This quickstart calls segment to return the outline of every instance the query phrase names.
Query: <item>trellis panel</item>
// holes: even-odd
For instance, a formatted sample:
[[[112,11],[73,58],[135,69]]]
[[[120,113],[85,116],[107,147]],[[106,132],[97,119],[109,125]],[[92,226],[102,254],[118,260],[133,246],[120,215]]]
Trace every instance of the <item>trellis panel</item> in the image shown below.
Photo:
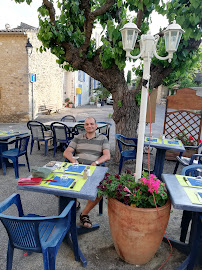
[[[202,117],[200,113],[193,112],[193,110],[202,110],[202,97],[196,95],[196,90],[194,90],[189,88],[177,89],[177,94],[172,96],[167,97],[167,104],[166,108],[164,124],[164,128],[163,132],[167,138],[176,138],[178,135],[183,133],[184,137],[188,138],[191,135],[195,141],[199,144],[201,132],[202,122]],[[168,107],[170,109],[178,109],[180,110],[169,112],[167,111]]]

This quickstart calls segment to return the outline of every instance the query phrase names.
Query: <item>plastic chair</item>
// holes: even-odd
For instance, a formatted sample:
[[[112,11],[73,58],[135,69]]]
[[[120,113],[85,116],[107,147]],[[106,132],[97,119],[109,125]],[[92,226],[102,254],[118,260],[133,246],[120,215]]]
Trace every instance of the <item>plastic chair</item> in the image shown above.
[[[57,150],[57,146],[59,142],[61,146],[61,150],[64,151],[68,145],[71,140],[73,139],[74,135],[71,130],[71,129],[66,126],[65,124],[58,122],[53,122],[50,126],[51,129],[53,133],[53,137],[54,151],[53,155],[54,157]]]
[[[14,248],[20,249],[29,252],[35,252],[43,254],[44,269],[47,270],[55,269],[56,256],[60,245],[68,232],[71,234],[71,238],[73,245],[75,260],[79,261],[79,256],[77,236],[76,223],[76,216],[75,201],[71,200],[59,216],[45,217],[40,216],[32,214],[24,215],[22,206],[19,194],[13,194],[7,199],[0,203],[0,219],[7,231],[9,239],[8,243],[7,258],[7,270],[11,270],[12,267]],[[9,208],[14,203],[17,207],[19,217],[17,216],[11,216],[1,213]]]
[[[73,130],[73,134],[76,135],[83,133],[85,133],[85,131],[84,124],[79,124],[75,125],[75,126]]]
[[[174,169],[173,174],[176,174],[177,172],[177,170],[179,166],[179,164],[183,164],[181,165],[186,166],[194,164],[202,164],[202,149],[199,154],[193,154],[191,158],[183,157],[183,152],[180,152],[180,155],[176,157],[177,160],[176,165]],[[200,148],[201,146],[202,148],[202,143],[201,143],[197,146],[184,146],[186,150],[187,149],[196,149],[196,150]]]
[[[45,135],[45,134],[48,130],[41,122],[37,121],[28,121],[27,126],[29,130],[31,130],[32,139],[31,142],[30,154],[32,153],[33,145],[34,145],[34,141],[37,141],[38,145],[38,150],[40,150],[40,143],[38,142],[44,142],[45,144],[45,156],[47,155],[48,141],[52,139],[53,138],[51,134]]]
[[[3,170],[3,174],[6,175],[6,164],[5,159],[9,159],[12,160],[15,172],[15,177],[18,178],[19,178],[19,165],[18,161],[19,157],[25,155],[27,163],[28,169],[30,172],[29,162],[28,160],[27,149],[30,137],[30,135],[26,135],[24,136],[18,137],[16,140],[15,148],[10,149],[2,152],[0,153],[2,165]]]
[[[99,127],[99,132],[107,137],[109,141],[110,126],[111,128],[112,124],[108,122],[102,121],[104,122],[99,122],[101,121],[97,122],[98,123],[107,124],[107,126],[100,128]]]
[[[181,222],[181,231],[180,240],[181,242],[185,242],[188,229],[190,221],[192,220],[192,216],[193,212],[191,211],[185,211],[184,209]],[[195,177],[201,175],[202,175],[202,165],[189,165],[191,166],[187,166],[181,170],[181,175],[191,176]]]
[[[120,159],[119,170],[119,174],[121,174],[122,167],[124,161],[133,159],[132,160],[136,159],[137,147],[137,138],[134,138],[126,137],[120,134],[115,134],[116,140],[117,138],[118,145],[120,152],[121,156]],[[133,148],[133,150],[124,150],[123,151],[122,146],[126,146],[128,148]],[[131,142],[133,144],[127,143],[124,141]]]
[[[65,121],[70,122],[76,122],[76,118],[72,115],[67,115],[63,117],[62,117],[60,121],[65,122]]]

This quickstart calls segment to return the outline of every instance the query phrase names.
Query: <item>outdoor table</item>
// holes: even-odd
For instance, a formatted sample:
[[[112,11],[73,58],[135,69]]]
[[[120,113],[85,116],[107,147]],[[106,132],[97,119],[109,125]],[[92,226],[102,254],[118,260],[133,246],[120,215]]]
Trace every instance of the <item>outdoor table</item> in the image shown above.
[[[70,128],[73,128],[77,125],[82,125],[85,123],[77,122],[70,122],[66,121],[68,122],[57,121],[58,122],[64,124]],[[97,123],[97,129],[103,128],[103,127],[107,126],[107,124],[101,123]],[[50,125],[54,122],[56,121],[48,121],[50,122],[47,122],[43,123],[46,127],[50,127]]]
[[[8,150],[8,144],[10,143],[14,143],[16,141],[17,137],[21,137],[19,136],[27,134],[29,133],[22,132],[8,131],[4,131],[0,130],[0,153],[4,151]],[[8,159],[6,159],[6,166],[9,167],[13,167],[13,164],[8,161]],[[0,168],[2,167],[1,158],[0,160]],[[20,164],[18,165],[23,165],[21,164]]]
[[[191,251],[198,252],[196,251],[198,250],[194,250],[193,238],[194,240],[196,233],[197,235],[198,226],[202,226],[200,220],[200,214],[202,214],[202,204],[193,204],[189,198],[185,190],[191,186],[185,186],[187,187],[180,185],[180,184],[175,175],[171,174],[162,174],[162,178],[165,183],[168,190],[172,205],[176,209],[191,211],[193,212],[193,215],[189,241],[187,244],[182,242],[171,239],[169,239],[173,247],[177,248],[180,251],[188,255],[185,261],[181,264],[177,270],[189,269],[193,269],[192,268],[188,268],[186,267],[190,267],[191,262],[190,259],[190,255],[189,255]],[[200,259],[201,255],[200,254],[196,254],[196,256],[198,256],[197,260],[201,265],[201,261]],[[191,187],[194,191],[198,190],[198,188]],[[167,241],[165,237],[164,239],[165,243]],[[200,251],[199,247],[198,251]],[[197,236],[200,237],[200,235]],[[201,191],[202,193],[202,188]]]
[[[87,179],[85,183],[80,190],[81,191],[75,191],[71,190],[59,189],[52,187],[36,185],[19,185],[18,184],[17,189],[22,190],[38,192],[42,193],[51,194],[59,196],[59,213],[63,212],[62,211],[68,203],[72,198],[76,200],[76,199],[95,200],[97,196],[97,187],[104,177],[106,172],[108,171],[108,167],[97,166],[91,176]],[[77,227],[77,231],[78,235],[81,234],[90,232],[95,230],[99,228],[99,224],[95,224],[90,228],[86,228],[78,226]],[[81,251],[80,249],[79,252],[80,258],[83,264],[83,266],[86,266],[87,262],[84,256]],[[66,237],[66,242],[70,243],[69,239],[70,238]],[[55,165],[54,167],[50,168],[53,170],[57,168]],[[63,173],[60,174],[64,174],[64,171]]]
[[[181,141],[172,141],[171,139],[163,139],[151,138],[150,146],[156,148],[157,150],[155,160],[154,168],[153,172],[157,177],[158,179],[162,180],[161,176],[163,172],[165,157],[166,150],[173,150],[181,152],[184,152],[185,150],[185,149]],[[144,144],[145,146],[149,146],[149,142],[147,141],[146,140],[147,137],[145,137],[145,141]],[[168,143],[168,141],[171,142],[170,141],[174,143],[172,144],[173,143]],[[178,142],[178,144],[176,143]]]

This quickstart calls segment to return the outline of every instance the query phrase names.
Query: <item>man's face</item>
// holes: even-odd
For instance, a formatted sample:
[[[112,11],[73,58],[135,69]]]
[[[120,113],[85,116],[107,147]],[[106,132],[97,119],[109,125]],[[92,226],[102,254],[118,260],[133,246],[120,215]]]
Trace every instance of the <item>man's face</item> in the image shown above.
[[[92,118],[87,118],[85,121],[84,127],[87,133],[93,133],[95,132],[97,128],[97,124],[96,124],[94,119]]]

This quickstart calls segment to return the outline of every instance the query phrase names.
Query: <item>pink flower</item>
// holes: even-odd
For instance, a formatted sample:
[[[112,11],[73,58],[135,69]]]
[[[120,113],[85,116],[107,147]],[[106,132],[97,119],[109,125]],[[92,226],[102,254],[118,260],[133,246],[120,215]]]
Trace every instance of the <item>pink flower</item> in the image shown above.
[[[125,191],[129,193],[131,193],[131,192],[125,185],[124,190]]]
[[[139,180],[145,184],[147,183],[147,179],[146,178],[142,178]]]

